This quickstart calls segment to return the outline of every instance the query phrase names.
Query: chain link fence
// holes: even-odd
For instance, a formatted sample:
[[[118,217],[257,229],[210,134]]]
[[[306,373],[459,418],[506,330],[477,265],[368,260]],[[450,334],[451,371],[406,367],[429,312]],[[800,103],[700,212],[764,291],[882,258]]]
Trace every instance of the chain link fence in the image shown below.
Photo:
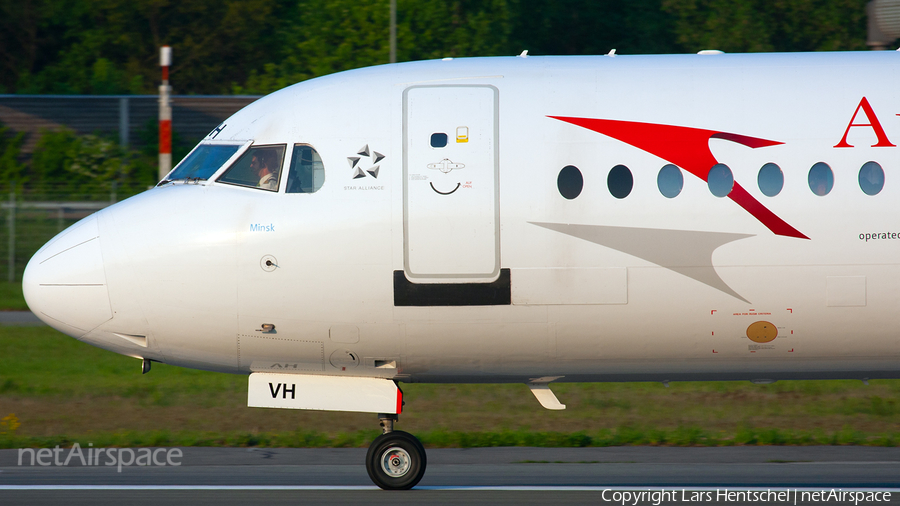
[[[158,120],[158,95],[138,96],[0,95],[0,126],[7,127],[12,135],[22,134],[20,154],[16,157],[20,163],[28,162],[34,154],[40,138],[48,132],[54,132],[66,128],[78,135],[97,135],[107,138],[118,138],[118,147],[122,149],[149,149],[155,153],[157,138],[154,126]],[[118,187],[86,182],[56,185],[40,183],[26,172],[25,179],[19,178],[19,183],[0,184],[0,203],[5,220],[0,230],[0,261],[3,265],[5,280],[20,283],[26,263],[40,247],[70,225],[96,211],[145,189],[135,178],[120,180]],[[173,130],[182,136],[185,151],[233,113],[260,97],[256,96],[173,96]],[[153,163],[153,178],[156,174],[155,157]]]
[[[4,278],[9,283],[20,282],[26,265],[36,251],[56,235],[79,220],[129,195],[120,195],[114,190],[109,193],[91,195],[91,200],[77,201],[50,201],[43,198],[45,192],[38,192],[27,189],[12,189],[7,187],[3,193],[2,208],[5,218],[0,237],[0,256],[3,260]]]

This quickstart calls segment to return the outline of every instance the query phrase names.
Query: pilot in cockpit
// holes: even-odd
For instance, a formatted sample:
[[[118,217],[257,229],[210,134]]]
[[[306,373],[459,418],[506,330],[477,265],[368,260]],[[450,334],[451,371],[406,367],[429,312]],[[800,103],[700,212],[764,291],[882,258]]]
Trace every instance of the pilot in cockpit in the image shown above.
[[[268,150],[258,150],[253,156],[250,166],[251,170],[260,178],[257,187],[270,190],[276,190],[278,186],[278,176],[277,172],[273,173],[269,168],[273,153]]]

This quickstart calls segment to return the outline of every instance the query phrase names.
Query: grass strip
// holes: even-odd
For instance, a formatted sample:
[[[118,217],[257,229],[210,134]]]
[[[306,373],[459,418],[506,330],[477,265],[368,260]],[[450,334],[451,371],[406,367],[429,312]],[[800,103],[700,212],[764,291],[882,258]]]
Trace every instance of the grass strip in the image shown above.
[[[432,448],[517,446],[560,447],[643,445],[692,446],[767,445],[856,445],[895,446],[900,440],[900,380],[822,381],[784,381],[768,385],[755,385],[748,382],[684,382],[665,387],[658,383],[561,383],[551,388],[569,407],[563,411],[543,410],[523,384],[480,385],[403,384],[406,406],[398,428],[417,435]],[[140,361],[95,348],[47,327],[0,327],[0,448],[68,446],[73,443],[112,446],[365,447],[378,435],[377,421],[372,414],[247,408],[247,377],[186,369],[157,363],[150,374],[140,374]]]
[[[21,282],[0,282],[0,311],[26,311],[29,309],[25,301]]]

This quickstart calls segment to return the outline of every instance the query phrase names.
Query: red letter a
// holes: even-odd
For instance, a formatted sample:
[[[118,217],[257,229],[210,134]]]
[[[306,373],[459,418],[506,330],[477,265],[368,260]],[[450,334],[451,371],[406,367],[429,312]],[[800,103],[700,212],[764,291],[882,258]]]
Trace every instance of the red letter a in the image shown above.
[[[860,127],[867,126],[873,129],[879,142],[871,147],[896,147],[889,140],[886,135],[867,99],[863,97],[858,106],[840,142],[834,148],[847,147],[854,147],[847,143],[847,136],[851,127]],[[870,122],[857,124],[853,123],[860,110],[861,108]]]

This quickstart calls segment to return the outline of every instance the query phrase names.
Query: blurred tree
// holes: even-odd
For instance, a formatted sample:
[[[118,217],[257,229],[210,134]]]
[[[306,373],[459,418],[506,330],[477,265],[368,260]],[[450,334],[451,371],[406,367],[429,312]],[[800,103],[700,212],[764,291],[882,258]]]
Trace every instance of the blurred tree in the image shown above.
[[[627,2],[611,0],[559,0],[555,2],[536,0],[512,0],[513,27],[510,39],[512,46],[510,50],[516,53],[526,49],[532,54],[560,54],[565,55],[604,54],[615,48],[621,54],[672,53],[681,50],[674,33],[674,16],[660,8],[660,0],[632,0]]]
[[[34,179],[42,184],[49,185],[65,184],[70,178],[65,168],[68,154],[73,151],[78,138],[73,130],[61,129],[56,131],[42,131],[41,135],[36,144],[30,165],[30,171]]]
[[[276,33],[292,3],[284,0],[86,0],[75,2],[60,0],[24,0],[20,6],[17,2],[3,2],[0,54],[10,72],[0,83],[21,93],[87,93],[91,94],[154,93],[159,78],[158,47],[167,44],[175,47],[172,80],[177,92],[202,93],[224,93],[231,81],[244,81],[251,69],[260,68],[278,51]]]
[[[780,51],[853,50],[866,50],[866,0],[662,0],[663,9],[676,18],[675,29],[679,43],[688,50],[717,49],[730,52]]]
[[[157,9],[154,33],[158,31],[159,35],[154,37],[154,48],[164,44],[173,46],[172,82],[176,92],[203,93],[228,93],[231,82],[245,82],[252,71],[261,71],[265,64],[278,59],[283,42],[279,38],[285,24],[292,18],[289,14],[293,2],[282,0],[187,0],[178,1],[159,0],[140,0]],[[155,73],[149,82],[158,82],[158,49],[154,49]],[[168,9],[157,8],[164,3]]]
[[[71,146],[66,155],[65,169],[78,177],[71,178],[82,180],[89,184],[108,188],[129,176],[130,166],[126,163],[124,153],[114,141],[94,135],[80,136]]]
[[[43,35],[41,28],[44,15],[44,2],[40,0],[0,1],[0,70],[0,87],[5,91],[13,89],[20,74],[28,74],[33,71],[44,48],[49,41],[40,40]]]
[[[156,183],[156,153],[145,155],[139,152],[122,149],[114,140],[94,135],[79,135],[67,128],[53,131],[44,131],[38,141],[26,172],[29,178],[28,190],[33,194],[51,200],[103,198],[115,189],[120,195],[125,196],[141,191]]]
[[[352,68],[388,62],[388,0],[96,0],[4,0],[0,4],[0,90],[21,93],[155,93],[159,79],[158,46],[166,44],[174,46],[172,81],[176,93],[265,93],[305,79]],[[603,54],[615,47],[620,54],[691,52],[708,47],[732,52],[865,49],[865,0],[555,0],[398,0],[398,60],[403,61],[452,56],[514,55],[527,48],[532,54]]]
[[[513,30],[511,9],[507,0],[458,0],[452,1],[432,0],[426,1],[398,0],[398,61],[407,61],[447,57],[469,57],[519,54],[509,46],[509,37]]]
[[[24,137],[24,133],[20,132],[16,134],[11,133],[9,128],[0,124],[0,185],[4,186],[8,188],[10,184],[21,184],[23,182],[23,174],[26,167],[19,159],[20,150]]]
[[[366,3],[355,0],[299,0],[292,22],[285,24],[279,33],[282,46],[279,58],[264,65],[262,71],[251,71],[245,82],[235,81],[232,86],[233,93],[266,93],[303,80],[344,70],[389,62],[389,0],[383,0],[373,3]],[[506,0],[398,0],[398,62],[443,57],[487,56],[508,53],[507,39],[511,29],[509,9]]]

